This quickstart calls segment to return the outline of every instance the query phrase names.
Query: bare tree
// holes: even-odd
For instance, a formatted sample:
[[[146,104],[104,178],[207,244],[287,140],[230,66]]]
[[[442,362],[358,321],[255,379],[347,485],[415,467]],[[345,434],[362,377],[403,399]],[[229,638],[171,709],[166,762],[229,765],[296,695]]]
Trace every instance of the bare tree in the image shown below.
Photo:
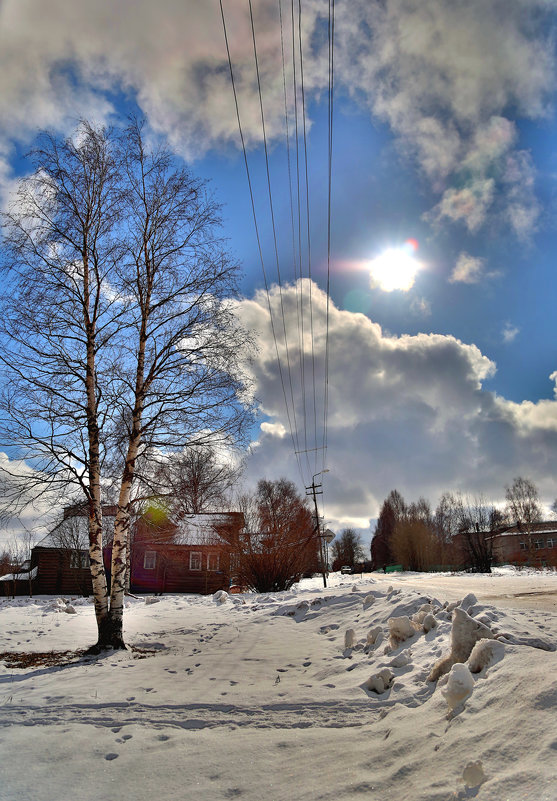
[[[533,547],[532,533],[534,524],[542,519],[542,511],[537,488],[530,479],[519,476],[514,479],[512,485],[506,487],[505,495],[507,503],[505,510],[506,517],[511,524],[515,524],[526,534],[529,555],[532,556],[534,545]]]
[[[98,632],[97,649],[123,646],[122,623],[129,526],[137,461],[163,451],[180,451],[187,445],[221,441],[233,442],[241,435],[249,410],[241,364],[250,339],[239,324],[230,298],[234,295],[237,270],[218,237],[219,211],[202,184],[184,168],[178,168],[166,149],[149,152],[143,144],[141,125],[134,121],[120,137],[82,122],[74,138],[63,142],[45,133],[35,153],[35,174],[21,183],[17,202],[4,220],[8,258],[5,263],[7,290],[2,299],[3,348],[0,357],[5,369],[5,390],[1,400],[4,422],[0,439],[18,447],[34,469],[30,481],[21,481],[12,499],[17,506],[34,481],[36,491],[84,492],[89,511],[89,548]],[[109,594],[103,566],[101,490],[104,479],[118,477],[119,490],[112,551],[111,585]]]
[[[126,255],[119,276],[120,293],[130,302],[130,325],[126,333],[129,343],[118,368],[123,379],[112,399],[112,408],[118,412],[115,428],[124,460],[114,531],[112,558],[111,613],[114,639],[121,639],[126,566],[126,552],[130,522],[130,507],[137,460],[155,450],[177,450],[194,445],[235,440],[242,434],[248,416],[243,365],[251,339],[239,323],[230,299],[235,293],[238,270],[218,239],[219,210],[206,191],[206,187],[185,169],[177,169],[168,151],[162,149],[152,152],[145,150],[140,122],[132,121],[121,143],[127,226]]]
[[[460,533],[472,570],[476,572],[490,573],[493,560],[493,549],[496,532],[503,522],[503,515],[496,507],[486,502],[485,497],[481,496],[474,498],[461,497],[460,518]]]
[[[218,455],[216,448],[206,445],[186,447],[182,452],[173,454],[161,461],[155,469],[153,480],[146,482],[158,497],[166,499],[175,516],[221,510],[231,502],[230,493],[241,476],[241,466],[231,460],[230,454]]]
[[[274,481],[260,480],[254,496],[243,496],[241,509],[250,528],[239,540],[237,545],[238,555],[238,579],[241,584],[259,592],[279,591],[288,589],[306,573],[317,571],[318,563],[319,545],[313,518],[305,500],[301,498],[292,482],[284,478]]]
[[[352,567],[357,563],[362,562],[364,558],[364,553],[361,541],[361,535],[356,532],[353,528],[345,528],[334,541],[331,547],[331,554],[333,561],[333,570],[338,570],[343,564]]]
[[[61,141],[48,132],[41,135],[31,155],[34,173],[20,182],[15,201],[3,219],[4,243],[3,257],[4,285],[1,320],[2,348],[0,353],[4,382],[0,405],[3,412],[0,435],[3,444],[15,445],[32,469],[13,471],[4,483],[10,490],[8,509],[12,511],[32,499],[84,494],[88,505],[90,542],[89,546],[99,641],[110,618],[102,554],[101,470],[104,451],[102,430],[108,411],[100,386],[111,373],[110,345],[123,310],[109,291],[109,279],[122,252],[114,233],[121,220],[121,205],[117,182],[118,174],[107,132],[82,122],[73,138]]]

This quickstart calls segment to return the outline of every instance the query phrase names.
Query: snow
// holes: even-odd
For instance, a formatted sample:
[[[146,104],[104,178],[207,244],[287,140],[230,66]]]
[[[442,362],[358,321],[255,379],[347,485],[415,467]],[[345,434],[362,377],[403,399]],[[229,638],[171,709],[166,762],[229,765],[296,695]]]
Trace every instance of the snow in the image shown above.
[[[0,660],[0,796],[3,801],[105,801],[123,797],[141,801],[157,798],[310,801],[364,798],[368,801],[448,801],[473,797],[481,801],[556,801],[555,756],[557,749],[557,574],[502,569],[489,576],[439,574],[331,575],[329,588],[323,590],[319,578],[307,580],[285,593],[207,596],[169,595],[155,599],[128,598],[125,619],[126,640],[134,649],[52,666],[40,664],[20,669]],[[93,606],[88,599],[43,597],[0,600],[0,652],[45,652],[85,648],[96,640]],[[486,627],[495,639],[478,638],[464,662],[457,662],[435,683],[426,680],[434,665],[452,649],[452,622],[464,614],[480,632]],[[412,634],[401,643],[390,644],[390,620],[406,617],[411,622]],[[430,614],[437,624],[426,632],[423,625]],[[344,636],[353,629],[352,645],[347,649]]]

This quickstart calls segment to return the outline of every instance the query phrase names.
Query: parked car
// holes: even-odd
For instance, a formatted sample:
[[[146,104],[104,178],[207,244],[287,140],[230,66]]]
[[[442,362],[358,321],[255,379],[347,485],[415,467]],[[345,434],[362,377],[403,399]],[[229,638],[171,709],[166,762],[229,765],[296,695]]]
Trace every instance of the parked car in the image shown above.
[[[347,565],[343,565],[340,570],[341,574],[351,574],[352,572],[352,570],[351,566]]]

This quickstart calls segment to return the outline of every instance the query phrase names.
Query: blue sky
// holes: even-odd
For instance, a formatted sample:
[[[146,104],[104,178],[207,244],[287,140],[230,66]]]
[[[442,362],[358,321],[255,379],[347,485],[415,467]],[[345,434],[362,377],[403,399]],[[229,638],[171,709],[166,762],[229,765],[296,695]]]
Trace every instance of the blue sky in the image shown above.
[[[547,504],[556,498],[557,440],[555,284],[557,161],[555,99],[555,7],[549,0],[473,0],[465,4],[441,0],[336,0],[336,15],[329,363],[330,388],[325,513],[331,525],[352,524],[365,530],[387,493],[396,486],[409,501],[425,494],[435,504],[444,489],[480,493],[497,502],[516,474],[533,478]],[[120,124],[130,110],[144,114],[153,135],[163,137],[199,176],[207,178],[223,207],[224,233],[243,270],[241,315],[259,334],[261,349],[253,368],[262,409],[247,467],[247,481],[289,475],[301,488],[324,463],[296,465],[270,335],[269,321],[243,160],[241,156],[218,0],[105,3],[51,1],[47,14],[40,0],[0,4],[0,54],[3,89],[0,101],[0,201],[4,206],[25,163],[20,158],[41,126],[67,135],[80,117]],[[291,351],[296,355],[297,301],[293,265],[278,0],[255,0],[254,7],[284,297],[271,288],[270,303],[281,325],[284,310]],[[313,284],[318,382],[324,364],[327,210],[327,49],[324,34],[328,2],[302,0],[307,111]],[[266,194],[265,167],[247,0],[223,0],[265,260],[271,284],[277,280]],[[388,292],[370,283],[370,262],[389,248],[399,248],[410,239],[418,244],[413,256],[420,264],[412,288]],[[294,379],[292,398],[299,422],[303,416],[302,386]],[[285,41],[289,42],[291,2],[281,0]],[[287,102],[292,126],[293,94],[287,65]],[[319,383],[316,403],[320,427],[324,384]]]

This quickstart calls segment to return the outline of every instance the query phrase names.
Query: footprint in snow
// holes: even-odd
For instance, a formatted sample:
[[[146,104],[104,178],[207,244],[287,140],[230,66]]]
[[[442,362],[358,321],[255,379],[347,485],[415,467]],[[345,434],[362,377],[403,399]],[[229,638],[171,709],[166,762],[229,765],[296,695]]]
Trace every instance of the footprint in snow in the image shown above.
[[[104,756],[105,760],[110,761],[111,761],[118,758],[119,754],[115,753],[109,753]]]

